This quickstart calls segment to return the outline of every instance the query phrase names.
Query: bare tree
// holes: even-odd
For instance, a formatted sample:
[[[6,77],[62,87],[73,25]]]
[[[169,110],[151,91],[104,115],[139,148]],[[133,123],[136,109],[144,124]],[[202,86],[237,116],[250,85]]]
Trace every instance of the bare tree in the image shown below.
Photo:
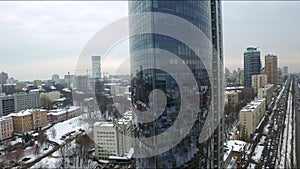
[[[52,128],[51,130],[51,134],[52,138],[55,138],[57,133],[56,132],[55,128]]]
[[[65,146],[64,146],[60,148],[60,153],[62,158],[61,165],[64,169],[65,168],[65,164],[66,154],[66,150]]]
[[[34,149],[33,153],[36,155],[38,155],[40,153],[41,147],[37,144],[35,144],[33,148]]]
[[[12,159],[17,163],[18,163],[20,159],[24,156],[24,150],[21,148],[17,148],[15,152],[12,152]]]
[[[40,145],[40,147],[44,147],[43,146],[47,139],[47,135],[43,133],[39,133],[38,138],[37,136],[37,140]]]

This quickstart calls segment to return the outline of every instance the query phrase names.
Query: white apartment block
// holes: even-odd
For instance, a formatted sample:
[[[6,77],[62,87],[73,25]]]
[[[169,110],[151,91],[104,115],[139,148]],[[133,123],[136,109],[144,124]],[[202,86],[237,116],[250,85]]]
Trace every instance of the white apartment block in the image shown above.
[[[240,116],[239,120],[240,124],[240,137],[243,137],[250,138],[252,133],[254,133],[257,126],[266,112],[266,99],[264,98],[260,98],[262,99],[256,99],[253,101],[247,104],[244,108],[240,110],[239,114]]]
[[[40,100],[39,93],[37,92],[31,92],[27,93],[23,92],[25,93],[18,93],[14,95],[15,101],[15,112],[18,112],[22,110],[35,108],[39,108],[40,106]]]
[[[133,131],[132,119],[132,115],[131,112],[128,112],[123,115],[123,118],[114,123],[112,122],[98,122],[94,123],[93,128],[94,137],[95,145],[95,156],[100,160],[108,160],[110,156],[120,156],[118,157],[126,156],[131,148],[132,148],[132,140],[131,135]]]

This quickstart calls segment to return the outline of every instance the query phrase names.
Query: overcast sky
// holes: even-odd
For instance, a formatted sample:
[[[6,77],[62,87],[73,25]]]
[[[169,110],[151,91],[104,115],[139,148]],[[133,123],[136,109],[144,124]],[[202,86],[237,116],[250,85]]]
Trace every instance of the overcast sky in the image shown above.
[[[106,25],[114,21],[127,15],[127,2],[123,1],[105,2],[83,2],[79,1],[73,2],[5,2],[1,1],[0,6],[0,71],[4,71],[14,78],[21,80],[50,79],[52,74],[58,74],[61,76],[75,70],[76,63],[82,49],[89,39],[99,30]],[[237,1],[231,2],[227,1],[223,2],[223,30],[225,66],[232,70],[243,66],[243,53],[248,46],[255,46],[260,47],[262,61],[264,61],[264,56],[269,53],[279,56],[279,66],[288,65],[291,72],[300,72],[300,59],[298,55],[300,52],[299,39],[300,41],[300,24],[299,20],[300,16],[300,2],[277,2]],[[121,52],[111,52],[116,54]]]

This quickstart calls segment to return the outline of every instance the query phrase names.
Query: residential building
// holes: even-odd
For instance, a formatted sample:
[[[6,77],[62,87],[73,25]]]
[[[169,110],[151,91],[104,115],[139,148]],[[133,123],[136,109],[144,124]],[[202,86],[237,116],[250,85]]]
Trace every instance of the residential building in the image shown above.
[[[92,56],[92,76],[93,78],[97,78],[101,79],[101,57],[99,56]]]
[[[94,135],[95,147],[95,155],[98,159],[103,160],[108,160],[109,156],[112,156],[117,154],[117,145],[118,145],[117,141],[116,137],[117,138],[116,130],[113,123],[111,122],[96,122],[93,126]]]
[[[6,94],[7,95],[11,95],[15,93],[16,93],[16,84],[5,84],[3,85],[2,86],[2,92]]]
[[[0,116],[5,116],[11,113],[12,113],[16,112],[15,97],[12,95],[7,95],[4,94],[0,95]]]
[[[46,126],[47,124],[48,126],[47,114],[47,110],[40,109],[36,109],[36,110],[31,111],[32,119],[32,125],[33,129],[34,129]]]
[[[278,71],[277,73],[278,65],[277,56],[269,54],[265,56],[265,73],[267,74],[268,78],[268,83],[273,84],[274,84],[275,88],[278,83]]]
[[[245,141],[237,140],[230,140],[228,141],[224,144],[225,150],[227,149],[231,150],[232,156],[236,158],[233,159],[236,159],[236,167],[235,166],[231,167],[227,167],[229,168],[241,168],[242,163],[242,159],[245,158],[245,154],[247,143]]]
[[[26,92],[18,93],[14,94],[15,108],[15,112],[19,112],[19,111],[27,109],[38,108],[40,107],[40,103],[39,92],[33,91],[29,91],[31,92],[25,93]]]
[[[13,122],[14,132],[18,133],[22,133],[30,131],[33,129],[32,122],[32,116],[30,111],[26,110],[25,111],[21,111],[18,113],[16,113],[10,114],[13,120]]]
[[[278,68],[277,71],[277,75],[278,81],[277,79],[277,84],[281,84],[282,81],[283,83],[283,70],[280,68]],[[275,84],[275,86],[276,86],[276,85]]]
[[[225,105],[230,105],[232,108],[236,106],[239,102],[239,96],[238,92],[232,91],[225,91]]]
[[[240,110],[239,114],[240,130],[240,138],[245,139],[245,140],[251,138],[255,131],[257,126],[266,112],[266,99],[264,98],[260,98],[262,99],[256,99],[253,101],[247,104],[244,108]]]
[[[267,84],[267,75],[265,74],[260,74],[256,75],[252,75],[252,88],[254,89],[254,93],[257,93],[258,92],[258,88],[260,88]]]
[[[54,83],[56,84],[60,82],[60,78],[58,74],[53,74],[52,77],[52,81],[56,82]]]
[[[239,68],[238,67],[237,77],[236,78],[236,82],[238,85],[242,85],[243,87],[244,83],[244,70],[242,70]]]
[[[122,157],[126,156],[130,151],[133,147],[132,139],[133,135],[133,133],[132,112],[126,112],[123,117],[124,118],[118,119],[116,123],[110,122],[98,122],[94,123],[93,128],[94,137],[95,145],[95,156],[100,160],[109,160],[109,157],[113,156]]]
[[[13,120],[13,124],[14,130],[16,133],[22,133],[26,132],[48,125],[47,116],[47,111],[42,109],[30,109],[26,110],[23,110],[17,113],[13,113],[8,116],[11,116]]]
[[[8,74],[2,71],[0,74],[0,85],[6,84],[6,82],[8,78]]]
[[[14,130],[13,129],[13,122],[12,117],[8,116],[3,116],[5,117],[1,117],[0,120],[0,140],[4,140],[12,137],[13,135]]]
[[[283,69],[283,73],[284,77],[286,74],[287,76],[289,72],[288,71],[288,66],[284,66]]]
[[[63,121],[80,115],[82,114],[82,109],[80,107],[76,106],[71,106],[70,108],[64,109],[59,109],[49,110],[48,114],[47,115],[48,121],[51,123],[55,123]]]
[[[61,93],[58,91],[51,91],[53,92],[49,92],[45,93],[47,92],[40,93],[40,103],[41,107],[48,109],[51,108],[52,104],[57,100],[61,98]]]
[[[260,51],[256,48],[252,47],[248,47],[246,51],[244,53],[244,86],[247,87],[251,87],[252,83],[252,75],[260,74],[261,72],[261,66]]]
[[[263,86],[264,87],[258,88],[258,90],[257,97],[260,98],[264,98],[266,99],[266,103],[268,106],[270,102],[271,102],[274,91],[274,85],[272,84],[267,84]]]
[[[75,75],[74,82],[74,90],[75,90],[79,91],[84,92],[88,91],[89,87],[89,80],[88,75],[77,75],[76,77]]]
[[[222,168],[223,164],[223,116],[224,94],[222,88],[224,83],[223,60],[221,8],[221,2],[217,0],[207,1],[165,1],[151,0],[149,1],[129,1],[129,15],[142,14],[149,12],[158,12],[150,17],[129,19],[130,45],[130,59],[131,73],[133,77],[132,86],[132,94],[131,98],[133,107],[140,111],[146,111],[150,105],[148,95],[152,90],[157,89],[164,91],[167,97],[167,105],[160,117],[149,123],[140,123],[136,120],[135,135],[139,136],[141,142],[135,153],[143,152],[151,154],[152,151],[151,146],[158,149],[164,145],[173,143],[178,137],[175,133],[164,139],[164,143],[159,144],[153,140],[151,145],[147,144],[143,138],[152,138],[168,130],[174,123],[177,120],[184,122],[185,119],[180,119],[176,118],[180,111],[180,106],[184,106],[178,96],[180,89],[177,83],[172,77],[191,77],[182,71],[181,66],[186,65],[191,72],[191,76],[196,80],[199,91],[187,91],[187,93],[200,93],[200,97],[201,103],[188,102],[192,108],[194,105],[202,110],[198,112],[199,118],[192,126],[192,130],[185,132],[184,138],[177,144],[163,153],[149,157],[141,158],[136,159],[136,167],[141,168],[198,168],[202,167],[207,168]],[[216,111],[212,112],[219,122],[216,128],[211,129],[213,134],[203,142],[198,140],[201,129],[208,117],[209,106],[204,103],[212,99],[212,105]],[[165,59],[169,61],[164,65],[172,70],[173,76],[164,71],[160,70],[159,67]],[[183,41],[186,37],[194,43],[195,51]],[[169,51],[178,58],[168,58],[163,51]],[[178,24],[183,19],[193,24]],[[210,67],[205,68],[205,63],[209,63]],[[182,85],[190,85],[188,80]],[[158,33],[152,33],[158,30],[163,32]],[[206,60],[199,59],[202,57],[206,58]],[[160,104],[160,98],[156,98]],[[194,89],[183,86],[190,90]],[[211,79],[208,76],[210,71]],[[142,53],[137,51],[145,51]],[[202,36],[206,38],[199,38]]]
[[[232,169],[236,169],[237,167],[237,157],[233,155],[233,151],[234,147],[232,147],[228,146],[225,142],[224,144],[224,169],[228,169],[228,168]]]

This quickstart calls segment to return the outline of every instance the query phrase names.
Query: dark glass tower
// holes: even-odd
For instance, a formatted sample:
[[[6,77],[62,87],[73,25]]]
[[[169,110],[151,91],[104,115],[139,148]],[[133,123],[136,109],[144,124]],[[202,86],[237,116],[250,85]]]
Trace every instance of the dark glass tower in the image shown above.
[[[251,87],[252,85],[252,75],[256,75],[261,73],[261,66],[260,51],[253,47],[248,47],[246,51],[244,53],[244,86],[247,87]]]
[[[191,71],[197,83],[198,91],[192,91],[198,94],[199,100],[199,110],[197,113],[197,117],[191,129],[181,141],[169,150],[161,154],[149,157],[136,159],[136,166],[140,168],[222,168],[223,154],[223,71],[221,5],[221,1],[191,1],[193,0],[179,1],[152,0],[150,1],[129,1],[129,15],[141,14],[149,12],[169,14],[183,19],[189,22],[200,30],[209,42],[202,39],[196,41],[197,45],[197,49],[191,49],[189,45],[177,38],[157,33],[151,33],[151,31],[160,30],[167,30],[171,32],[179,32],[192,39],[195,35],[192,27],[186,27],[182,28],[180,24],[170,23],[170,18],[153,14],[150,18],[136,19],[131,19],[129,24],[130,32],[130,56],[132,79],[132,104],[134,108],[140,111],[145,111],[152,107],[149,98],[149,94],[155,89],[161,90],[166,96],[167,103],[163,113],[153,121],[145,123],[135,122],[135,136],[141,138],[149,138],[160,134],[166,131],[173,125],[176,120],[186,120],[177,118],[183,103],[181,103],[180,86],[173,77],[167,72],[156,68],[160,63],[162,55],[157,49],[165,50],[179,57],[180,59],[170,59],[169,64],[172,70],[176,70],[178,64],[186,64]],[[211,131],[204,131],[204,124],[210,112],[219,124]],[[211,132],[210,136],[204,141],[199,141],[200,132]],[[135,151],[146,150],[150,146],[145,144],[141,143],[135,147]],[[185,76],[178,67],[177,76]],[[171,140],[171,138],[166,138],[166,140]],[[205,57],[205,61],[201,59]],[[216,111],[209,111],[212,109]]]

